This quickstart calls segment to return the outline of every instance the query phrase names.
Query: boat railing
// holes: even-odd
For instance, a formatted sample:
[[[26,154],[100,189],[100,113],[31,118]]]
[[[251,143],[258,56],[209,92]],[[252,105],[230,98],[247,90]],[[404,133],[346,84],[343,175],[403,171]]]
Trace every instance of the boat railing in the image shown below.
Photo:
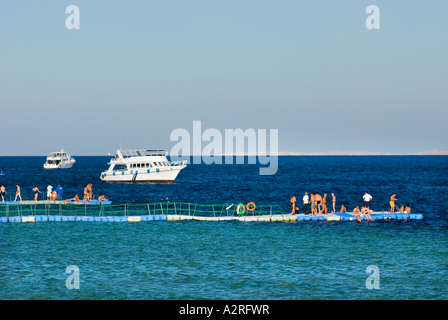
[[[169,162],[170,166],[180,166],[185,165],[187,164],[187,160],[184,160],[180,161],[175,161]]]

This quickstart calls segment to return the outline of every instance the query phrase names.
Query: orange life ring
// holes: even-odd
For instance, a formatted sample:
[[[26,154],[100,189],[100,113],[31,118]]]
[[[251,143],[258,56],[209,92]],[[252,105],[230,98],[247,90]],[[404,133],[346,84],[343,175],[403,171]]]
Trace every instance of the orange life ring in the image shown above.
[[[249,202],[246,206],[246,207],[248,211],[252,211],[255,210],[256,206],[254,202]]]
[[[238,215],[243,215],[245,213],[246,209],[246,208],[243,204],[239,204],[238,206],[237,204],[236,211]],[[240,212],[240,208],[242,208],[242,212]]]

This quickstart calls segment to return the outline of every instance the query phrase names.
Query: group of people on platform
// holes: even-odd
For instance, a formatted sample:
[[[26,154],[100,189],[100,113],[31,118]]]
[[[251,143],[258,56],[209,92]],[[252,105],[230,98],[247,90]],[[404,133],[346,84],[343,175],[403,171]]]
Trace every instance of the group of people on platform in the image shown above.
[[[47,192],[47,200],[53,200],[51,201],[57,200],[67,202],[73,201],[74,202],[81,202],[77,193],[74,198],[63,200],[63,188],[60,184],[54,191],[53,187],[50,183],[46,188]],[[84,189],[84,197],[83,201],[86,203],[93,199],[92,184],[88,183]],[[16,185],[16,193],[14,201],[15,203],[19,198],[19,201],[22,201],[21,193],[21,189],[19,185]],[[0,190],[0,194],[2,202],[5,202],[5,195],[7,194],[5,186],[1,184]],[[34,201],[38,201],[38,197],[39,193],[42,193],[36,185],[32,190],[34,194]],[[98,198],[98,202],[108,201],[106,197],[102,193]]]
[[[327,193],[322,196],[318,193],[310,193],[310,197],[306,191],[302,199],[302,201],[304,208],[304,213],[308,215],[311,208],[311,215],[315,215],[328,214],[327,199]],[[359,216],[366,216],[370,220],[372,220],[370,214],[374,211],[370,209],[370,203],[373,197],[366,191],[363,197],[363,203],[361,210],[359,209],[359,205],[353,209],[353,215],[359,220]],[[402,203],[401,207],[398,207],[394,204],[397,200],[395,192],[390,198],[390,212],[394,214],[396,207],[400,213],[411,213],[411,208],[408,203],[405,207]],[[299,213],[299,208],[297,204],[297,199],[295,193],[291,199],[292,210],[290,214]],[[331,195],[331,213],[336,213],[336,197],[333,192]],[[342,203],[339,213],[347,212],[346,207]]]

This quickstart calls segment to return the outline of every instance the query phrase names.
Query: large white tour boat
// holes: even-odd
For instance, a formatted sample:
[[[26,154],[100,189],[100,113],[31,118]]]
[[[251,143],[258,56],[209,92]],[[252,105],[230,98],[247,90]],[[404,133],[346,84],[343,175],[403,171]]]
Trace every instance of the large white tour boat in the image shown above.
[[[45,164],[42,166],[46,169],[62,169],[71,168],[76,161],[62,149],[61,150],[61,151],[56,152],[52,152],[51,154],[47,156]]]
[[[167,160],[167,153],[163,150],[143,150],[117,150],[116,156],[110,160],[108,170],[101,173],[100,178],[102,181],[115,182],[165,182],[170,183],[174,181],[181,170],[186,167],[186,161],[177,161],[171,162]]]

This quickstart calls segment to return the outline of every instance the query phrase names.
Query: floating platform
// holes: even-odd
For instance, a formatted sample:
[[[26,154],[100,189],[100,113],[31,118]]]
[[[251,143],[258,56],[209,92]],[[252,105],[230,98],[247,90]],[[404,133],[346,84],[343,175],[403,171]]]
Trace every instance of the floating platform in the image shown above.
[[[242,210],[241,204],[225,204],[211,205],[177,202],[162,202],[147,204],[125,204],[111,205],[110,201],[82,203],[73,203],[61,201],[43,201],[37,202],[33,201],[23,202],[5,202],[0,208],[0,222],[30,222],[63,221],[106,222],[138,222],[161,221],[183,221],[187,220],[210,221],[272,222],[327,222],[350,221],[354,222],[358,220],[350,213],[334,213],[318,215],[292,214],[287,213],[279,206],[264,205],[252,210]],[[409,214],[403,213],[374,212],[370,215],[373,221],[406,220],[422,220],[424,215],[413,213]],[[361,221],[369,221],[365,216],[360,216]]]
[[[49,204],[53,205],[54,204],[70,204],[83,205],[87,204],[89,205],[108,204],[112,204],[112,202],[110,201],[103,201],[99,202],[98,200],[92,200],[87,202],[87,203],[82,200],[78,202],[73,201],[69,201],[63,200],[64,201],[54,200],[40,200],[36,201],[32,200],[27,200],[23,201],[8,201],[0,202],[0,205],[34,205]]]

